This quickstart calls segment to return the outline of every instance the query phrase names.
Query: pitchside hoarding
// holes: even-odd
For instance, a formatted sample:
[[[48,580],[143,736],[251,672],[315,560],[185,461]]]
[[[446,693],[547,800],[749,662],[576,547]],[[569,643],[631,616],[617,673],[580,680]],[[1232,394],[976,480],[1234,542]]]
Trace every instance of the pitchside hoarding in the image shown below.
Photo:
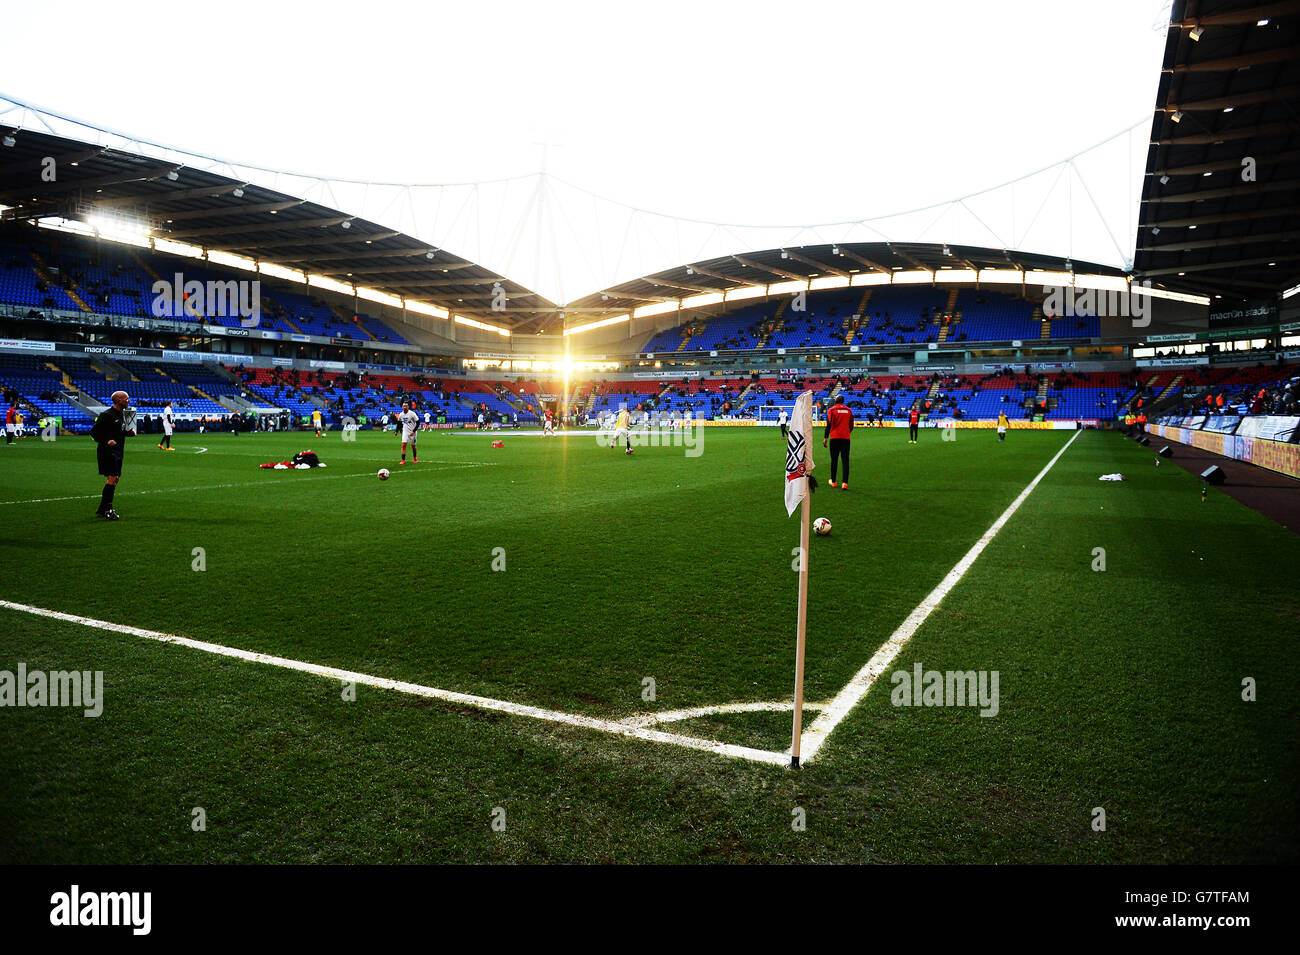
[[[1267,440],[1288,441],[1300,427],[1300,416],[1250,416],[1243,419],[1237,431],[1238,436],[1253,438],[1262,438]]]
[[[1195,447],[1300,479],[1300,445],[1258,438],[1215,434],[1169,426],[1148,424],[1147,431],[1168,440]]]

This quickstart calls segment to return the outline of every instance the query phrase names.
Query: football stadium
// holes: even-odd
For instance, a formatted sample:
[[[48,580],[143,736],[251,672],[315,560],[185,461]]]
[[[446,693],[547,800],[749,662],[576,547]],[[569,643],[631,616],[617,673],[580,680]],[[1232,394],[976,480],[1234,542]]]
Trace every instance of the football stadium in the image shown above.
[[[33,865],[518,863],[1294,865],[1298,842],[1300,564],[1300,4],[1246,0],[1154,2],[1142,96],[1099,107],[1118,134],[1030,155],[1000,144],[1002,114],[990,113],[983,143],[950,140],[943,108],[918,121],[951,165],[985,152],[1000,174],[965,193],[936,183],[932,203],[845,205],[832,225],[724,224],[680,207],[651,211],[559,173],[562,146],[544,142],[520,159],[528,175],[420,181],[332,172],[325,131],[314,167],[255,165],[274,144],[231,129],[225,153],[192,152],[191,126],[162,115],[148,129],[74,112],[12,74],[0,94],[0,379],[7,416],[0,466],[0,862]],[[825,88],[849,120],[874,94]],[[733,100],[729,121],[763,117],[758,95]],[[678,126],[696,103],[665,104],[656,127]]]

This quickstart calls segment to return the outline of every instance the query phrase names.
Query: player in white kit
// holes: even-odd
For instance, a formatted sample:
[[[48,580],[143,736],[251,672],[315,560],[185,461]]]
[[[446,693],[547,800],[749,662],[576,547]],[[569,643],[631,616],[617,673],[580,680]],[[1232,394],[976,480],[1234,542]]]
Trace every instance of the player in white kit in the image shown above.
[[[402,431],[402,443],[400,464],[405,465],[408,443],[412,454],[412,463],[418,463],[417,435],[419,424],[419,415],[411,409],[409,403],[403,401],[401,413],[395,416],[396,420]]]
[[[162,441],[158,446],[161,450],[174,451],[171,441],[174,430],[174,422],[171,402],[167,401],[164,407],[162,415],[162,424],[164,437]]]

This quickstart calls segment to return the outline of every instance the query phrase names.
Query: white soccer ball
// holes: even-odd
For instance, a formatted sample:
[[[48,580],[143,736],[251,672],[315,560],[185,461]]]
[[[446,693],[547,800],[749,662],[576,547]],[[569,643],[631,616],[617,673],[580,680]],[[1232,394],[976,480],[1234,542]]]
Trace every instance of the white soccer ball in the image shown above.
[[[832,525],[828,518],[820,517],[813,520],[812,527],[815,533],[820,536],[825,536],[830,534],[832,529]]]
[[[390,471],[386,468],[382,468],[378,470],[377,475],[381,481],[389,479],[390,475]]]

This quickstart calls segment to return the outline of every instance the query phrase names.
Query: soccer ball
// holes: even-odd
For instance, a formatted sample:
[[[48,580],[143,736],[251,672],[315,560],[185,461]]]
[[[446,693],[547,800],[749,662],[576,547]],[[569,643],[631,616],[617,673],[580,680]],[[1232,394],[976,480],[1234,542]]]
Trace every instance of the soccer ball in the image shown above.
[[[815,533],[820,536],[830,535],[832,528],[831,522],[826,517],[819,517],[813,521],[812,526]]]
[[[381,468],[377,473],[377,475],[381,481],[389,479],[390,475],[390,471],[386,468]]]

